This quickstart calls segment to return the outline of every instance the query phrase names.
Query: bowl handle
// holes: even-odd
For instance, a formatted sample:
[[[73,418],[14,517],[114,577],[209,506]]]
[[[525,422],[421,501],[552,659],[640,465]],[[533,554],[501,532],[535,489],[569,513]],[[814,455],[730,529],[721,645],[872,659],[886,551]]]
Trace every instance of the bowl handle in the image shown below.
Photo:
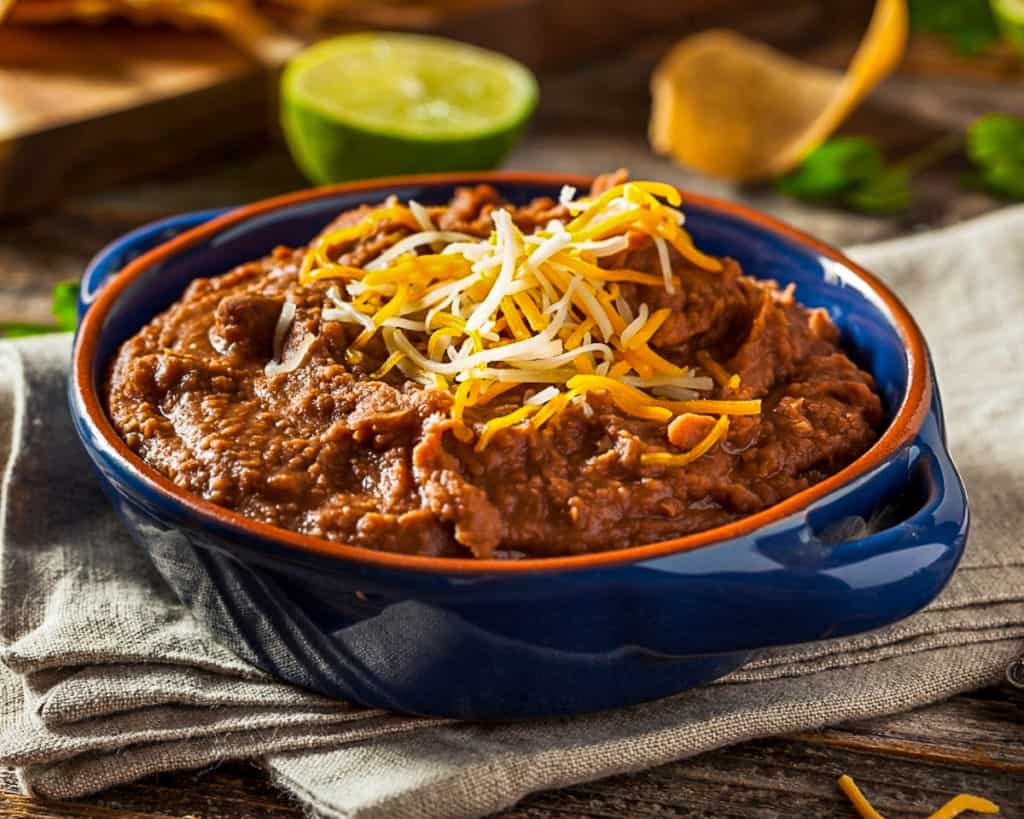
[[[842,540],[834,545],[831,557],[838,565],[831,568],[841,570],[846,563],[857,562],[919,545],[929,541],[946,547],[955,546],[965,539],[969,523],[969,515],[966,491],[945,446],[932,444],[919,436],[911,446],[914,451],[909,468],[910,475],[904,497],[911,500],[905,506],[914,509],[904,517],[891,510],[879,510],[877,517],[883,520],[889,516],[890,522],[869,526],[871,533],[851,540]]]
[[[77,306],[77,314],[79,321],[95,299],[105,283],[118,273],[129,263],[150,250],[184,232],[227,212],[231,208],[217,208],[177,215],[144,225],[115,240],[106,246],[90,261],[82,276]]]
[[[969,509],[966,490],[950,456],[934,412],[910,447],[905,469],[906,479],[900,501],[889,508],[877,509],[867,522],[868,534],[844,537],[834,527],[816,532],[811,516],[801,538],[811,548],[808,563],[800,565],[799,549],[782,559],[800,582],[791,599],[799,602],[789,611],[780,611],[774,644],[794,643],[853,634],[904,618],[927,605],[949,581],[963,553],[969,527]]]
[[[931,411],[913,440],[885,464],[851,484],[844,491],[770,529],[704,549],[697,549],[666,558],[666,569],[685,580],[672,584],[673,599],[660,632],[667,635],[662,649],[667,653],[699,653],[747,651],[846,636],[888,625],[909,616],[931,602],[948,583],[964,551],[969,525],[967,494],[946,447],[939,420],[939,404],[934,390]],[[685,604],[687,630],[678,635],[678,608]],[[645,614],[647,620],[659,615],[655,609]]]

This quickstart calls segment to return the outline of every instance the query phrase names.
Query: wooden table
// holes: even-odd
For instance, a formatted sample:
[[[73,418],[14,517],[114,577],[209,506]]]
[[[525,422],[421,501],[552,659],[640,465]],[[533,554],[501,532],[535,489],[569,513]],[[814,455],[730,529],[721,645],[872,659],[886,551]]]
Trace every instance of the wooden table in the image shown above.
[[[1024,817],[1024,693],[1005,684],[906,714],[776,739],[755,741],[649,771],[531,796],[504,817],[725,817],[851,817],[854,813],[836,789],[835,780],[842,771],[854,775],[888,819],[924,816],[961,789],[985,795],[1001,804],[1004,817]],[[965,162],[954,158],[920,178],[912,210],[898,217],[874,218],[800,205],[763,190],[736,191],[687,174],[651,154],[646,146],[647,77],[664,41],[636,42],[625,54],[578,69],[543,76],[543,103],[532,131],[507,164],[512,167],[591,173],[628,165],[636,176],[664,180],[749,201],[837,244],[875,240],[959,221],[1003,205],[989,196],[961,187]],[[107,241],[143,222],[185,210],[238,203],[303,186],[281,147],[262,143],[237,148],[161,178],[66,200],[47,213],[0,222],[0,320],[46,321],[50,290],[55,281],[78,276],[89,257]],[[72,803],[47,804],[18,795],[14,777],[0,778],[0,817],[231,817],[302,816],[301,809],[277,793],[254,764],[232,763],[201,771],[158,776]],[[889,80],[846,130],[876,133],[894,154],[909,150],[989,109],[1024,113],[1024,95],[1019,84],[997,85],[969,65],[954,78],[932,76],[936,52],[929,45],[911,63],[921,69]],[[818,56],[828,63],[840,52],[824,48]]]

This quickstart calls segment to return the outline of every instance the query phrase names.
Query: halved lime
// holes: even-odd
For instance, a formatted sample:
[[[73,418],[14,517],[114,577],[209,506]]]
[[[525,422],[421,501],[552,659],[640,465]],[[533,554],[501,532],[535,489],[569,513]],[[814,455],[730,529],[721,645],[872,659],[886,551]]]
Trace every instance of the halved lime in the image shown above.
[[[395,33],[357,33],[326,40],[301,52],[288,63],[281,81],[281,118],[285,136],[296,163],[313,182],[320,183],[403,173],[494,168],[513,146],[536,106],[538,94],[535,78],[524,66],[499,54],[441,38]]]
[[[1024,0],[989,0],[994,15],[1007,40],[1013,44],[1017,50],[1024,54]]]

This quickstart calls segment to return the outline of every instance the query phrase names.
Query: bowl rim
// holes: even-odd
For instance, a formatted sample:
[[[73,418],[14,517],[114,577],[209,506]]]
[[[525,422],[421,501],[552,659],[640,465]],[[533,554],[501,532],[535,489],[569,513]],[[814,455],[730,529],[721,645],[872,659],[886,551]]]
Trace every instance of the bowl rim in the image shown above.
[[[122,292],[148,268],[255,216],[319,199],[398,187],[484,183],[587,187],[593,178],[580,175],[523,171],[483,171],[386,177],[307,189],[262,200],[228,212],[172,238],[133,260],[106,282],[83,317],[74,342],[71,371],[72,388],[89,426],[99,436],[129,475],[159,495],[163,495],[202,521],[303,552],[382,568],[406,570],[416,573],[514,575],[624,566],[716,544],[750,534],[799,511],[880,466],[916,436],[928,411],[933,387],[924,337],[906,307],[884,283],[834,248],[772,216],[740,204],[680,189],[684,208],[688,203],[744,220],[839,263],[857,276],[879,300],[902,340],[908,359],[908,382],[905,395],[891,423],[869,450],[834,475],[757,513],[711,529],[668,540],[588,554],[511,560],[420,556],[381,551],[331,541],[257,521],[217,505],[179,487],[132,452],[114,430],[93,381],[92,372],[104,320]]]

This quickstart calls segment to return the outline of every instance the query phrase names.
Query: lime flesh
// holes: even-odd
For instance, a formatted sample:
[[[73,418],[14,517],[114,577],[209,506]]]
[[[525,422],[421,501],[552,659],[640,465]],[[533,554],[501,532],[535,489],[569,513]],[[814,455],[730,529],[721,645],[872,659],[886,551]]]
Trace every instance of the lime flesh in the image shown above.
[[[452,41],[419,35],[362,33],[326,40],[300,53],[287,66],[282,78],[281,117],[285,136],[297,164],[314,182],[323,183],[392,174],[491,168],[498,164],[516,141],[537,104],[537,85],[531,73],[517,62],[497,54]]]

